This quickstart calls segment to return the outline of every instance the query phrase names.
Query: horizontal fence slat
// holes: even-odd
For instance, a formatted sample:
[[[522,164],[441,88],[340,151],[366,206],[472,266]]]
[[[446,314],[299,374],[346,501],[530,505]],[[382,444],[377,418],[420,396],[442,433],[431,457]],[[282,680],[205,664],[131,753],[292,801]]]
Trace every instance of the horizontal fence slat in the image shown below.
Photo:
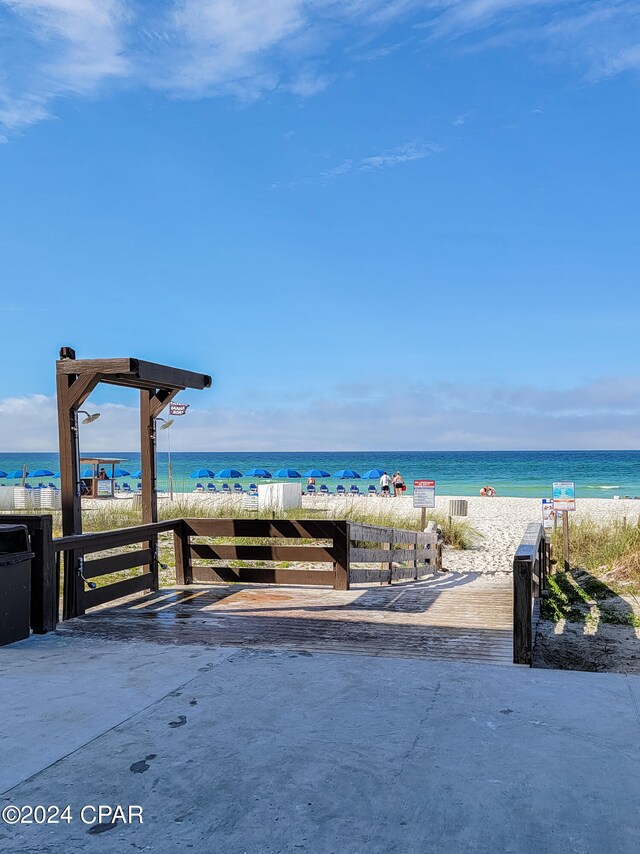
[[[153,558],[153,551],[150,549],[144,549],[133,552],[129,552],[97,559],[85,561],[83,573],[86,578],[90,579],[112,573],[150,564]]]
[[[394,529],[393,535],[393,539],[394,543],[411,544],[416,543],[417,532],[408,530],[400,529]]]
[[[432,556],[432,551],[424,549],[372,549],[350,548],[350,560],[352,563],[385,562],[401,562],[419,560],[425,560]]]
[[[315,539],[328,539],[333,540],[336,534],[336,523],[328,520],[275,520],[253,519],[218,519],[194,518],[184,520],[187,533],[191,536],[200,536],[250,538],[283,538],[298,539],[302,538]]]
[[[177,529],[181,525],[181,520],[171,520],[160,522],[101,532],[72,535],[54,539],[52,544],[55,552],[73,550],[85,553],[91,553],[121,546],[140,543],[157,534]]]
[[[95,589],[84,592],[83,600],[85,608],[91,608],[133,594],[152,589],[153,583],[153,573],[144,573],[144,574]]]
[[[394,529],[390,528],[358,523],[350,523],[350,537],[351,541],[366,541],[382,543],[391,541]]]
[[[304,562],[336,562],[334,557],[329,549],[318,547],[306,546],[234,545],[203,544],[195,543],[190,546],[190,557],[197,559],[220,560],[262,560]]]
[[[209,567],[193,565],[193,581],[206,582],[214,581],[279,584],[326,585],[333,586],[335,577],[333,570],[303,570],[272,568],[228,567]]]

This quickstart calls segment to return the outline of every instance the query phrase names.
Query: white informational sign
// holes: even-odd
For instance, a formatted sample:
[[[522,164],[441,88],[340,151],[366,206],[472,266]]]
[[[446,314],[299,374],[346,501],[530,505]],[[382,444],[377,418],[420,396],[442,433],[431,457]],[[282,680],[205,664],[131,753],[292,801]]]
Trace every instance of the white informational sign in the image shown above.
[[[113,493],[112,482],[109,480],[96,480],[97,488],[97,496],[106,497],[106,496],[110,497]]]
[[[435,508],[435,480],[420,479],[414,480],[413,505],[414,508]]]
[[[553,482],[553,504],[554,510],[558,512],[567,511],[575,511],[576,507],[575,496],[575,482]]]
[[[542,513],[543,527],[546,529],[552,529],[554,525],[555,512],[553,499],[542,499]]]

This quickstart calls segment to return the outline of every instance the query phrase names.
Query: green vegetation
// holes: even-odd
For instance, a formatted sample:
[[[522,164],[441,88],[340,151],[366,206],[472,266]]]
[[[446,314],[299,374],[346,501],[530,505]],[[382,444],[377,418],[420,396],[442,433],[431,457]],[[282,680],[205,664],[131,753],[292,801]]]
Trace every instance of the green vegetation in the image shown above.
[[[541,602],[541,617],[554,621],[567,620],[571,622],[602,623],[640,627],[640,615],[634,605],[640,586],[640,525],[630,525],[623,521],[613,521],[607,524],[598,524],[589,519],[570,524],[570,555],[572,567],[571,572],[558,572],[548,579],[549,596]],[[562,530],[558,529],[552,537],[554,551],[557,557],[562,554]]]

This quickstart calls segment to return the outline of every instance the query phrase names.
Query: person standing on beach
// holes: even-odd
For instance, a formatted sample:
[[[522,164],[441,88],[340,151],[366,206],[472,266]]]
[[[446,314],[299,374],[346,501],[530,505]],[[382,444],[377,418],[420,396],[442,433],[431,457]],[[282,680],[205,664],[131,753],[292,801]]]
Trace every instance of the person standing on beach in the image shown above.
[[[395,498],[401,496],[404,490],[404,481],[402,476],[398,470],[393,478],[393,482]]]
[[[381,492],[384,497],[389,497],[390,493],[391,478],[389,476],[386,471],[381,475],[380,482]]]

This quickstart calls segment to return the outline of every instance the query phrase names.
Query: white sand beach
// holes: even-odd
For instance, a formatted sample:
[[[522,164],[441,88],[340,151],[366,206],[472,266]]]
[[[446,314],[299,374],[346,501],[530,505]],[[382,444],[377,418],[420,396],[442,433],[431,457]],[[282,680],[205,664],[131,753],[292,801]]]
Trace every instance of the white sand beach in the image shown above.
[[[480,535],[473,549],[462,551],[445,548],[445,568],[452,572],[476,573],[489,578],[511,573],[514,554],[528,523],[541,521],[541,504],[539,499],[511,497],[482,498],[469,495],[467,523]],[[420,512],[412,507],[412,496],[397,498],[337,496],[324,497],[304,495],[302,499],[303,507],[314,511],[323,510],[330,519],[332,510],[341,517],[348,507],[355,512],[378,513],[389,523],[389,516],[397,517],[397,525],[402,528],[402,519],[417,518]],[[576,520],[588,518],[600,523],[626,518],[630,522],[636,523],[640,515],[640,501],[628,499],[578,499],[577,511],[571,515]],[[174,497],[183,506],[188,502],[209,503],[218,509],[222,503],[229,508],[229,516],[242,506],[242,495],[227,496],[196,493],[182,493]],[[450,496],[437,496],[435,513],[442,517],[448,514]],[[170,501],[166,496],[163,501]]]

